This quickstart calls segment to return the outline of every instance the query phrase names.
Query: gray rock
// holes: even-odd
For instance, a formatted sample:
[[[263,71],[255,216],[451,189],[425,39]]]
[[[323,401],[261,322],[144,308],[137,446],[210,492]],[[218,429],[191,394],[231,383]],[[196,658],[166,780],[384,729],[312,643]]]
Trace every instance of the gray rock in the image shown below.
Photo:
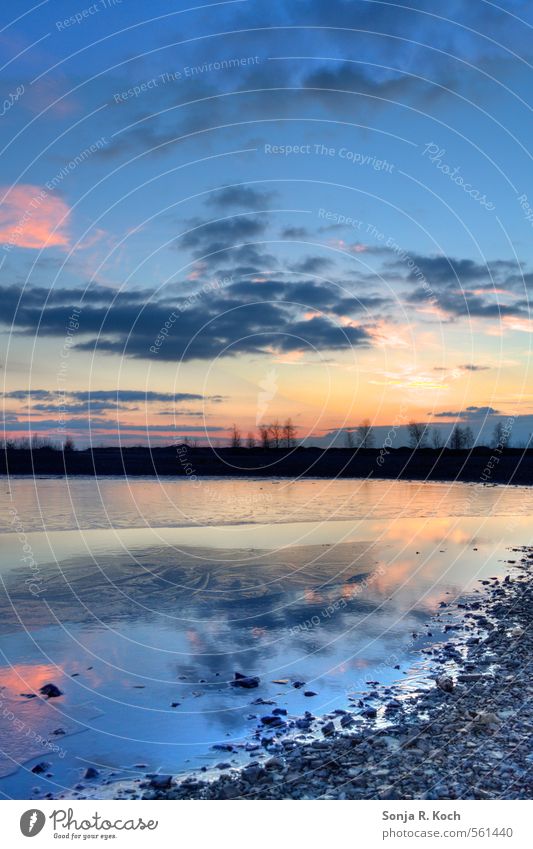
[[[173,775],[153,774],[148,776],[150,779],[150,785],[153,789],[160,790],[165,790],[170,788],[173,779]]]
[[[441,675],[436,678],[436,685],[441,691],[449,693],[453,691],[455,686],[453,680],[451,676],[445,675]]]

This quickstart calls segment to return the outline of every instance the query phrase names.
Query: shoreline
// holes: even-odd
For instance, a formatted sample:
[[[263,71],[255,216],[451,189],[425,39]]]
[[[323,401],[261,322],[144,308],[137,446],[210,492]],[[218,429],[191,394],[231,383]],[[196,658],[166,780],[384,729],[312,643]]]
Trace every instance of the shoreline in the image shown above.
[[[388,450],[385,456],[379,449],[305,448],[264,450],[223,448],[219,449],[169,446],[162,448],[108,448],[62,451],[45,448],[33,450],[11,449],[0,452],[0,475],[11,477],[75,477],[164,478],[173,477],[200,483],[202,478],[238,478],[243,477],[291,479],[312,478],[340,478],[475,483],[481,486],[494,484],[533,485],[533,449],[506,448],[502,453],[495,449],[480,447],[469,450],[396,448]]]
[[[229,763],[214,781],[198,770],[183,777],[151,776],[122,788],[113,798],[178,799],[530,799],[533,791],[533,758],[529,741],[533,727],[533,711],[531,679],[533,588],[533,547],[512,549],[517,559],[508,559],[510,570],[506,578],[487,580],[479,598],[461,603],[461,621],[448,628],[455,638],[430,649],[433,671],[429,677],[439,681],[399,700],[374,681],[371,687],[389,724],[383,727],[364,695],[355,710],[337,711],[311,721],[312,730],[321,732],[314,740],[299,741],[293,737],[281,735],[265,748],[263,759],[256,756],[245,767],[231,768]],[[352,728],[364,716],[363,724]]]

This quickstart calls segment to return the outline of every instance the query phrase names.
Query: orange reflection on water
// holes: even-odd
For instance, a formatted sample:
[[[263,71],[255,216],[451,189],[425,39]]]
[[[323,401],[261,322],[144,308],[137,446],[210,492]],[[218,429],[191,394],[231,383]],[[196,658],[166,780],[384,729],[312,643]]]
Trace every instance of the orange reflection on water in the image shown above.
[[[48,683],[52,682],[58,675],[57,667],[53,665],[43,664],[17,664],[0,669],[0,686],[8,689],[17,693],[22,692],[38,692],[41,687]]]

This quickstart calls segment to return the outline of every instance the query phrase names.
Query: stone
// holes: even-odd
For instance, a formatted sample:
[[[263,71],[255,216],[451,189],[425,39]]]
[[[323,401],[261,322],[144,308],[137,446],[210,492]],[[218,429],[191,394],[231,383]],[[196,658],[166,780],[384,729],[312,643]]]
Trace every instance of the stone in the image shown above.
[[[276,757],[272,757],[267,761],[265,763],[265,768],[269,770],[279,770],[283,768],[284,764],[281,759]]]
[[[455,686],[453,680],[451,676],[445,675],[441,675],[436,678],[436,684],[438,688],[444,692],[449,693],[453,691]]]
[[[36,774],[40,774],[44,773],[49,769],[50,765],[49,763],[43,761],[35,765],[31,770],[32,773]]]
[[[250,764],[242,770],[241,775],[244,781],[251,784],[255,784],[264,774],[264,771],[258,764],[254,763],[255,764]]]
[[[88,767],[85,772],[83,778],[87,780],[96,779],[99,775],[99,771],[93,767]]]
[[[231,686],[235,687],[246,688],[246,689],[255,688],[259,685],[260,681],[259,677],[243,675],[242,673],[236,672],[234,674],[234,679],[231,683]]]
[[[48,698],[54,698],[59,697],[63,695],[62,691],[53,683],[49,683],[44,685],[40,689],[40,693]]]
[[[150,777],[150,785],[153,789],[158,790],[164,790],[169,789],[172,783],[173,777],[172,775],[156,774],[152,774],[146,777]]]
[[[269,727],[280,727],[285,725],[285,722],[278,716],[272,715],[269,715],[261,717],[261,723]]]
[[[475,719],[475,722],[480,725],[485,726],[500,724],[500,718],[493,712],[487,712],[483,711],[478,713]]]

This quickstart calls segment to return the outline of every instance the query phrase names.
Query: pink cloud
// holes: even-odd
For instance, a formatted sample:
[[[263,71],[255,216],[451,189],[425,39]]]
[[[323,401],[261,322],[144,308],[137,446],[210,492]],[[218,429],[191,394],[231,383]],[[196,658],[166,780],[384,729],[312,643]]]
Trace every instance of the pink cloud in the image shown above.
[[[0,187],[1,194],[6,196],[0,205],[0,242],[13,247],[36,249],[47,247],[67,247],[69,242],[65,229],[70,215],[70,208],[62,199],[53,196],[44,188],[29,184],[22,184],[12,188]]]

